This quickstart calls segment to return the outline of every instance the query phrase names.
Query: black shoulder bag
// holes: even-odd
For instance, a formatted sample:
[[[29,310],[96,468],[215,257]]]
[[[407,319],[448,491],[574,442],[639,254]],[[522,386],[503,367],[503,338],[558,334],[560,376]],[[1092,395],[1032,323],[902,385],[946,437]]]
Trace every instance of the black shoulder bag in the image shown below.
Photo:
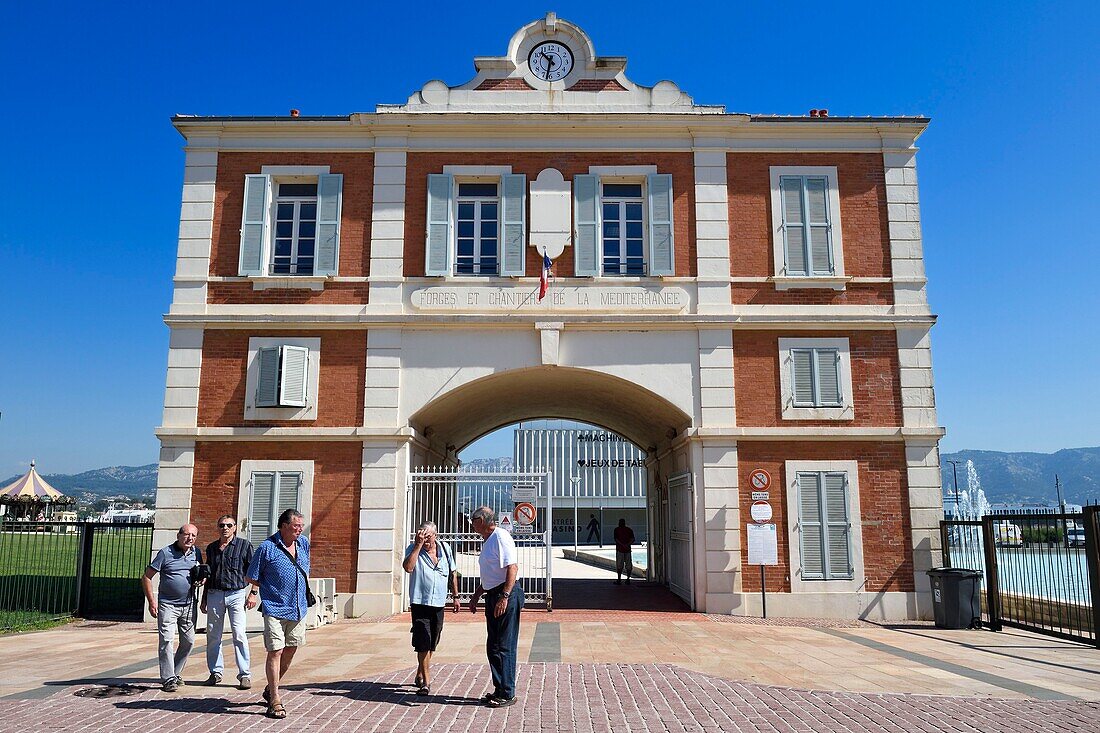
[[[307,607],[312,607],[317,604],[317,599],[312,593],[309,587],[309,579],[305,572],[297,562],[296,558],[292,556],[283,544],[276,540],[275,543],[291,560],[302,576],[306,583],[305,589],[306,595]]]

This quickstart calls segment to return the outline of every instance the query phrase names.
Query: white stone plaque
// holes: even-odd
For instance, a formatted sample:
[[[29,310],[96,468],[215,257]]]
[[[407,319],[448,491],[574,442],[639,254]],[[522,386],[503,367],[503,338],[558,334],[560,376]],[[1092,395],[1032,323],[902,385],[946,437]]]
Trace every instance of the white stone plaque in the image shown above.
[[[677,313],[688,311],[691,306],[691,299],[686,288],[671,286],[552,286],[542,301],[538,301],[538,284],[529,285],[499,286],[458,285],[448,286],[432,286],[413,289],[410,294],[411,305],[418,310],[432,312],[554,312]]]

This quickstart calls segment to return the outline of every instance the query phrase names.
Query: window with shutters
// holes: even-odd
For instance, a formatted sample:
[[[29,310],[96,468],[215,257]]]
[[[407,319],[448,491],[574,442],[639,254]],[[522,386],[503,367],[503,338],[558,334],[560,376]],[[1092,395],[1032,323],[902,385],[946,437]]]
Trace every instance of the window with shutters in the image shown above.
[[[574,236],[573,240],[575,275],[582,277],[668,276],[675,275],[672,212],[673,204],[672,175],[656,173],[656,166],[592,166],[588,174],[575,176],[573,182]]]
[[[262,173],[246,175],[244,191],[239,274],[261,280],[265,278],[280,278],[284,284],[295,279],[320,279],[337,274],[343,177],[339,174],[330,174],[327,166],[301,167],[265,166]]]
[[[850,420],[854,418],[849,340],[845,338],[779,338],[780,395],[783,419]]]
[[[792,592],[855,590],[863,583],[864,567],[858,485],[858,465],[856,461],[786,461],[785,468],[787,487],[788,527],[790,542]]]
[[[778,289],[803,288],[824,288],[843,289],[845,285],[839,195],[836,167],[817,166],[813,167],[774,167],[770,168],[774,258],[774,282]]]
[[[306,523],[306,535],[310,531],[314,470],[314,461],[287,461],[281,460],[265,461],[243,460],[241,464],[241,483],[238,499],[237,515],[240,520],[242,535],[255,545],[276,532],[278,516],[285,510],[292,508],[302,513]]]
[[[525,271],[526,215],[526,175],[511,173],[511,167],[475,166],[445,166],[443,174],[429,174],[428,179],[427,224],[425,274],[429,276],[523,276]]]
[[[245,420],[315,420],[317,415],[321,338],[257,337],[249,339],[249,350],[247,360],[245,392]]]

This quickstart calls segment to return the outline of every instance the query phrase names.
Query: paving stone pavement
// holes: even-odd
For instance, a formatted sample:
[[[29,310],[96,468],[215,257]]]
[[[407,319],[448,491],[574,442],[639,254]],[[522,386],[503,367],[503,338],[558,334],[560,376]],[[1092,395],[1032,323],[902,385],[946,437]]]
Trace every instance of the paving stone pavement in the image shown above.
[[[546,733],[550,731],[576,731],[580,733],[790,731],[947,731],[993,733],[1052,731],[1079,733],[1100,730],[1100,703],[814,691],[730,681],[671,665],[653,664],[520,664],[518,705],[493,711],[477,702],[487,687],[488,671],[484,664],[448,664],[435,666],[431,697],[416,697],[405,671],[354,681],[289,685],[283,696],[290,717],[281,722],[264,718],[257,690],[248,691],[183,688],[179,693],[163,693],[155,686],[139,685],[144,691],[131,697],[99,699],[76,697],[77,685],[44,700],[0,700],[0,731],[154,731],[160,732],[221,730],[248,731],[308,730],[373,732],[394,731],[437,731]]]

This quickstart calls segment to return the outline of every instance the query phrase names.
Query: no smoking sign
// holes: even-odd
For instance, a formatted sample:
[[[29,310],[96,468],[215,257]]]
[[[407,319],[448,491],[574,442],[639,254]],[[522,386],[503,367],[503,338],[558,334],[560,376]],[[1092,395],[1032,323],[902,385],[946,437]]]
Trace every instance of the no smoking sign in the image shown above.
[[[530,503],[525,502],[516,504],[513,512],[513,516],[517,524],[524,526],[530,525],[534,523],[536,516],[536,510],[534,505]]]
[[[762,491],[767,490],[771,483],[771,476],[765,469],[756,469],[751,472],[749,480],[752,489]]]

